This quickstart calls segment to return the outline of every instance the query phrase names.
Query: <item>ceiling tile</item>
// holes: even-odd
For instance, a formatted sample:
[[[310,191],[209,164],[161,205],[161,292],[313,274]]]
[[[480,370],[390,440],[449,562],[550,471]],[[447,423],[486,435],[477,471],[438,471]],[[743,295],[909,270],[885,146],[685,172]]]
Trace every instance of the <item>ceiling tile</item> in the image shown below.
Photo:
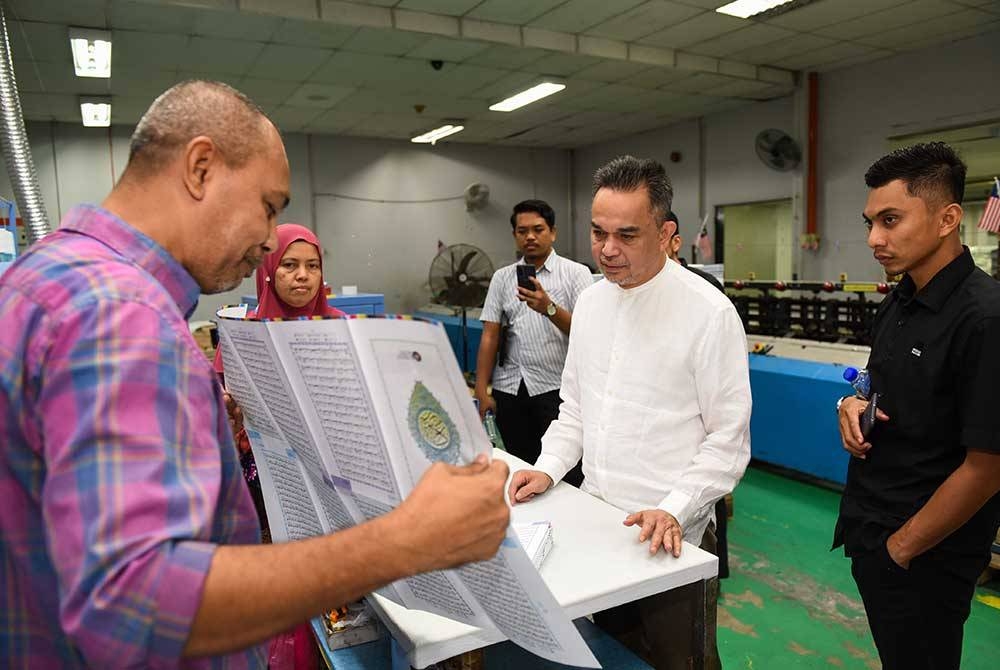
[[[68,27],[64,25],[34,22],[28,22],[10,21],[8,25],[8,35],[10,43],[10,51],[13,58],[49,62],[71,63],[71,51],[69,43]],[[114,66],[114,60],[117,55],[113,44],[112,57]]]
[[[729,56],[734,60],[758,64],[772,64],[786,58],[817,49],[834,45],[837,40],[810,34],[800,34],[789,38],[780,40],[774,43],[735,52]]]
[[[521,25],[526,25],[536,18],[544,14],[554,7],[561,4],[566,0],[486,0],[466,14],[469,18]]]
[[[271,111],[268,115],[272,121],[278,128],[281,132],[298,132],[307,124],[322,113],[319,109],[307,107],[297,107],[289,105],[281,105]]]
[[[573,76],[585,79],[589,79],[606,82],[619,82],[627,78],[641,73],[656,66],[651,66],[644,64],[618,60],[607,60],[579,71]]]
[[[505,70],[465,64],[460,64],[456,66],[447,66],[438,72],[430,71],[431,75],[421,88],[428,91],[438,91],[450,96],[458,97],[467,95],[503,78],[509,71]],[[421,61],[417,61],[421,66],[426,67]]]
[[[954,31],[949,31],[943,34],[933,36],[907,44],[907,49],[917,49],[926,48],[930,46],[936,46],[940,47],[951,43],[957,41],[988,32],[995,31],[1000,31],[1000,19],[995,21],[982,23],[978,24]],[[1000,34],[998,34],[996,39],[1000,39]]]
[[[952,4],[945,4],[937,0],[919,1],[900,7],[899,6],[872,12],[859,17],[814,30],[818,34],[837,39],[852,40],[867,36],[874,36],[891,31],[897,28],[953,13],[961,9]]]
[[[670,91],[688,93],[702,93],[718,87],[736,82],[741,80],[723,75],[711,73],[698,73],[671,83],[668,87]]]
[[[761,23],[757,23],[750,26],[736,30],[718,37],[700,42],[689,46],[687,50],[697,54],[719,57],[724,57],[736,52],[757,46],[774,42],[783,39],[787,39],[794,36],[794,32],[786,29]]]
[[[646,36],[639,40],[641,43],[672,48],[682,48],[747,26],[747,21],[713,12],[706,12],[687,20]]]
[[[148,109],[155,98],[150,98],[141,96],[125,95],[114,95],[112,98],[112,124],[133,123],[139,119]],[[79,120],[79,112],[76,119]]]
[[[67,108],[71,109],[75,106],[77,114],[77,121],[79,121],[79,105],[77,97],[69,95],[26,92],[19,97],[24,117],[30,120],[54,120],[57,112],[63,111]]]
[[[873,47],[906,49],[915,49],[915,43],[930,40],[932,44],[935,37],[942,37],[947,33],[985,24],[996,17],[990,14],[974,9],[965,9],[931,19],[902,26],[873,35],[857,39],[856,41]]]
[[[197,13],[193,27],[193,34],[205,36],[256,41],[269,41],[284,21],[279,17],[228,11],[205,11]]]
[[[827,72],[859,64],[871,62],[894,55],[898,52],[888,50],[878,49],[874,49],[870,52],[858,56],[836,61],[812,68],[819,72]]]
[[[291,97],[301,86],[301,82],[281,80],[263,79],[251,76],[241,79],[238,88],[255,102],[260,105],[283,102]]]
[[[327,48],[339,48],[359,29],[353,26],[348,26],[319,21],[306,21],[290,19],[284,19],[271,38],[273,42],[303,46]]]
[[[397,6],[399,8],[455,16],[459,16],[464,15],[467,11],[480,4],[481,0],[401,0]]]
[[[347,41],[341,46],[344,50],[361,53],[401,56],[411,51],[431,39],[428,35],[417,33],[385,29],[362,27]]]
[[[536,61],[550,53],[542,49],[524,48],[502,45],[494,45],[481,52],[469,58],[466,62],[471,64],[510,69],[517,69]]]
[[[154,99],[177,82],[177,75],[175,70],[158,70],[146,67],[134,66],[121,66],[114,69],[113,76],[110,80],[110,89],[112,94],[146,99],[148,105]]]
[[[217,73],[210,73],[181,70],[177,72],[177,81],[181,82],[189,80],[210,80],[224,83],[238,90],[240,82],[242,79],[238,74]]]
[[[490,104],[510,96],[535,84],[542,80],[538,74],[527,72],[512,72],[487,85],[469,92],[468,97],[489,101]]]
[[[685,21],[702,12],[699,8],[664,0],[651,0],[621,14],[588,29],[586,33],[605,37],[629,41],[634,41],[642,37],[661,30],[671,25]]]
[[[117,2],[112,4],[108,11],[110,26],[114,29],[123,29],[148,32],[188,34],[192,34],[200,11],[191,8],[143,3]]]
[[[70,3],[63,0],[5,0],[6,8],[5,12],[8,22],[12,20],[48,22],[82,27],[107,28],[106,4],[105,0],[76,0]]]
[[[18,75],[18,89],[26,91],[84,95],[105,95],[109,93],[109,79],[97,78],[85,78],[77,77],[69,63],[52,63],[21,61],[17,61],[13,64]]]
[[[187,62],[186,55],[190,38],[185,35],[118,30],[114,30],[113,35],[112,62],[112,77],[118,63],[134,67],[147,67],[164,70],[176,69]]]
[[[353,94],[356,90],[350,87],[313,83],[304,83],[287,99],[285,104],[296,107],[305,108],[331,109],[339,102]]]
[[[329,59],[333,54],[333,50],[277,44],[267,44],[246,74],[254,78],[297,81],[305,81],[318,67]]]
[[[523,67],[524,70],[545,75],[562,76],[569,76],[586,68],[603,61],[597,57],[562,53],[553,53],[550,55],[542,58]]]
[[[407,53],[407,57],[414,58],[434,59],[454,62],[462,62],[489,49],[490,45],[488,43],[442,37],[434,37]]]
[[[873,47],[847,42],[840,42],[830,46],[794,56],[778,61],[774,65],[791,69],[805,69],[849,58],[865,55],[875,50]]]
[[[182,67],[193,72],[219,73],[241,75],[245,73],[258,57],[265,45],[259,42],[252,42],[194,37],[190,41],[185,52],[181,56]]]
[[[739,97],[763,100],[786,95],[791,89],[767,82],[748,80],[734,81],[715,88],[707,89],[709,94],[730,97]]]
[[[816,29],[850,19],[860,13],[872,12],[889,7],[903,4],[903,0],[867,0],[862,4],[839,2],[835,0],[821,0],[811,4],[795,9],[766,20],[767,23],[798,31],[812,31]]]
[[[678,70],[673,68],[663,67],[654,67],[624,79],[619,83],[647,88],[657,88],[687,77],[691,76],[691,72],[687,70]]]
[[[530,25],[537,28],[575,33],[580,33],[595,25],[620,14],[642,3],[643,0],[616,0],[612,2],[605,0],[570,0],[532,21]]]
[[[400,91],[419,91],[425,87],[432,76],[441,73],[436,72],[423,61],[370,54],[361,54],[344,51],[337,51],[334,56],[313,73],[312,80],[317,82],[359,87],[383,88],[387,87]],[[456,66],[447,63],[441,72]]]

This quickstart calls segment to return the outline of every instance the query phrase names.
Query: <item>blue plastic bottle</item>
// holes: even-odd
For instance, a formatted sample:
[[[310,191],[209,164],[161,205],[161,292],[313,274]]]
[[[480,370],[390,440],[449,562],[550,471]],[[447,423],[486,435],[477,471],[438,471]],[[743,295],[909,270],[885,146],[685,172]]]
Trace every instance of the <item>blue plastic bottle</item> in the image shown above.
[[[870,376],[867,370],[863,368],[859,369],[852,367],[847,367],[843,374],[844,379],[853,386],[858,395],[867,399],[870,397],[871,385],[871,381]]]

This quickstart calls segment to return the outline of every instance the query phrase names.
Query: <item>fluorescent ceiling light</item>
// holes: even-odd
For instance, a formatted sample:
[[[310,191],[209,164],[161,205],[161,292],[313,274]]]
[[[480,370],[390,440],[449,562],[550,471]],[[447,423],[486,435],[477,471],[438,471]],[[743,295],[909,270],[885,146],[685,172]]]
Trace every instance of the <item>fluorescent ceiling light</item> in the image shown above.
[[[509,112],[548,96],[561,91],[566,88],[565,84],[561,84],[545,82],[523,91],[489,107],[491,111]]]
[[[109,78],[111,70],[111,35],[109,31],[75,28],[70,27],[69,34],[76,76],[89,77]]]
[[[793,0],[736,0],[720,7],[715,10],[716,12],[733,16],[740,18],[747,18],[761,13],[785,4]]]
[[[427,143],[434,144],[441,139],[459,132],[463,130],[465,126],[457,125],[450,125],[445,125],[412,138],[410,142],[417,143]]]
[[[111,102],[109,97],[80,97],[80,103],[82,122],[85,127],[107,127],[111,125]]]

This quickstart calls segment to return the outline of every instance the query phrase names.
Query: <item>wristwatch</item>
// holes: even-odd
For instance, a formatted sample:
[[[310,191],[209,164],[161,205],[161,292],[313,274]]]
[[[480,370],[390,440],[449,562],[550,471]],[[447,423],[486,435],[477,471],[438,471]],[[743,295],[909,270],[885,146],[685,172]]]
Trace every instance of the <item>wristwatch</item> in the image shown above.
[[[556,315],[557,311],[557,305],[553,302],[551,300],[546,308],[546,313],[548,317],[552,317]]]

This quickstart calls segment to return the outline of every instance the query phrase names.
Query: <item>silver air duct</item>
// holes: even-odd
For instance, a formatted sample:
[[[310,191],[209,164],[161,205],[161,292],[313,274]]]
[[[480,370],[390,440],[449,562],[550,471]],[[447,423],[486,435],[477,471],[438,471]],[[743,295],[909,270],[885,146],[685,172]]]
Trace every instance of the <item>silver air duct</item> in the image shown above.
[[[21,215],[26,224],[30,243],[36,242],[51,231],[25,130],[22,112],[10,52],[5,13],[0,6],[0,78],[0,114],[2,121],[1,134],[4,157],[10,180]]]

